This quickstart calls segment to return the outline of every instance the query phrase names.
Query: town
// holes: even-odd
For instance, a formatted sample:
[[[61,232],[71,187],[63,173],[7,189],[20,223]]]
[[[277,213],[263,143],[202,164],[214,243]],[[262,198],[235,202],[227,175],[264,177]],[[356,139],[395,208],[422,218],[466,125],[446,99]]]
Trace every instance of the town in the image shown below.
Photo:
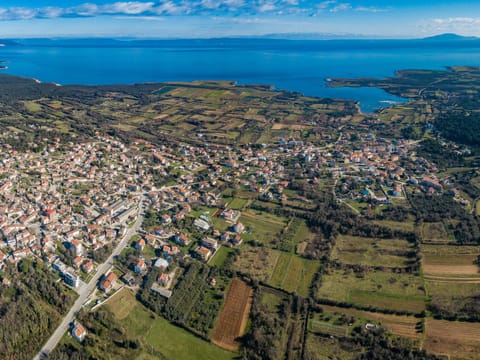
[[[128,146],[111,137],[100,136],[89,142],[62,144],[57,142],[40,152],[18,152],[5,144],[1,146],[2,158],[0,165],[0,228],[3,238],[0,248],[0,269],[8,265],[18,264],[27,258],[35,258],[48,264],[56,277],[80,295],[82,307],[94,310],[122,288],[138,289],[143,277],[154,267],[161,271],[149,289],[160,297],[170,298],[181,273],[177,268],[181,259],[190,258],[209,263],[222,249],[241,247],[244,240],[255,241],[255,229],[244,221],[243,209],[257,198],[266,203],[288,204],[308,209],[310,199],[294,191],[295,176],[306,178],[312,185],[330,184],[337,201],[345,204],[358,214],[372,212],[376,208],[405,200],[407,193],[423,193],[431,196],[446,193],[467,209],[472,206],[456,189],[450,176],[439,177],[435,166],[416,154],[417,143],[409,140],[388,141],[371,133],[345,128],[336,142],[319,146],[292,138],[258,146],[235,147],[215,144],[171,146],[167,144],[158,146],[143,140],[137,140]],[[81,342],[86,334],[86,329],[72,318],[67,322],[74,338]],[[2,286],[8,287],[10,282],[7,276],[2,276]],[[239,193],[249,193],[246,201]]]

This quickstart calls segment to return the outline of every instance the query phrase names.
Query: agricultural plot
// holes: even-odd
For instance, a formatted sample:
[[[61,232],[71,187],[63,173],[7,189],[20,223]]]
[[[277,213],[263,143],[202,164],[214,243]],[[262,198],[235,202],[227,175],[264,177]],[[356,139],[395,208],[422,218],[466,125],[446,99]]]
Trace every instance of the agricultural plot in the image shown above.
[[[242,273],[246,274],[253,279],[251,280],[267,282],[271,277],[274,271],[280,252],[264,247],[253,247],[247,244],[244,244],[241,249],[241,254],[237,258],[233,265],[233,269]]]
[[[434,354],[441,355],[446,355],[454,359],[477,359],[480,352],[480,323],[456,322],[427,319],[425,324],[426,334],[424,345],[425,350]]]
[[[408,221],[403,221],[383,220],[375,220],[374,223],[378,225],[393,229],[393,230],[408,231],[413,232],[415,229],[415,225],[414,221],[406,220]]]
[[[210,335],[222,305],[225,292],[228,287],[230,279],[219,275],[218,270],[199,263],[192,263],[181,279],[176,285],[172,295],[168,300],[165,307],[165,311],[167,319],[182,324],[188,328],[206,337]],[[214,287],[209,285],[210,279],[216,278],[217,283]]]
[[[375,322],[385,327],[387,331],[395,335],[409,338],[417,340],[422,337],[422,333],[418,326],[419,322],[418,318],[411,316],[385,314],[377,312],[372,312],[354,309],[352,308],[342,308],[333,306],[321,305],[324,312],[345,314],[353,316],[356,318],[363,320],[363,323],[368,322]]]
[[[318,335],[312,333],[308,333],[307,337],[306,346],[306,351],[309,359],[321,360],[332,359],[352,360],[357,358],[359,354],[363,349],[359,347],[350,351],[349,351],[341,346],[338,340]]]
[[[480,309],[480,304],[478,304],[478,299],[480,296],[480,279],[458,278],[452,278],[447,281],[443,279],[426,280],[425,283],[430,299],[430,305],[437,313],[441,313],[443,315],[463,317],[468,317],[473,314],[476,315]]]
[[[229,255],[233,250],[230,248],[225,246],[221,246],[215,253],[215,255],[209,260],[208,264],[211,266],[215,266],[219,268],[222,268]]]
[[[309,323],[309,330],[314,333],[329,335],[337,337],[344,337],[348,335],[348,330],[345,326],[335,325],[328,322],[315,320],[311,320]]]
[[[246,328],[252,300],[253,289],[240,279],[234,279],[231,284],[230,288],[228,292],[224,306],[216,325],[212,337],[212,342],[221,347],[228,350],[235,351],[239,348],[240,344],[237,340],[238,337],[242,336]]]
[[[185,330],[171,324],[163,318],[155,315],[136,300],[134,294],[128,290],[123,290],[109,301],[105,305],[119,322],[129,338],[138,339],[141,344],[141,350],[140,355],[134,357],[140,359],[193,359],[191,358],[206,360],[216,359],[221,360],[233,359],[235,354],[219,348],[191,334]],[[112,355],[111,350],[116,347],[113,343],[109,346],[105,347],[105,351],[109,351],[109,353],[104,354],[99,358],[110,358]],[[125,353],[123,358],[130,358]]]
[[[379,239],[348,236],[338,236],[336,243],[331,255],[331,259],[345,264],[356,264],[372,266],[397,267],[406,267],[414,260],[415,254],[415,250],[412,244],[405,240],[391,239]]]
[[[269,288],[262,288],[262,292],[260,301],[262,305],[266,305],[269,311],[273,312],[277,311],[282,302],[286,300],[287,296],[283,292]]]
[[[280,231],[287,225],[287,219],[280,216],[276,216],[260,211],[248,211],[242,213],[240,220],[246,228],[247,230],[244,236],[244,240],[253,240],[258,241],[266,245],[268,245],[275,241],[279,236]]]
[[[307,298],[309,294],[309,288],[313,280],[313,278],[319,266],[319,262],[300,258],[295,255],[282,252],[279,256],[272,276],[269,281],[272,286],[280,288],[290,292],[294,292],[299,295]]]
[[[433,223],[424,223],[422,227],[422,238],[423,242],[435,244],[444,244],[450,242],[450,239],[448,234],[443,223],[441,222],[437,222]]]
[[[338,337],[345,337],[349,336],[351,331],[354,327],[362,325],[362,321],[351,315],[342,312],[334,311],[322,307],[322,313],[314,313],[308,321],[308,331],[313,333],[333,336]]]
[[[228,207],[232,209],[238,210],[242,210],[246,205],[248,201],[249,200],[239,198],[235,198],[229,203]]]
[[[323,277],[322,285],[317,294],[318,298],[347,303],[364,307],[373,307],[381,309],[386,309],[419,313],[425,309],[425,292],[423,286],[423,282],[421,277],[409,274],[397,274],[389,272],[373,271],[357,276],[351,271],[333,270]]]
[[[423,245],[421,248],[421,252],[423,256],[422,264],[423,270],[427,277],[427,278],[432,275],[436,277],[446,277],[444,278],[452,277],[456,278],[461,277],[478,277],[480,280],[480,268],[476,263],[477,259],[480,254],[480,246],[465,246]]]
[[[305,220],[296,218],[293,218],[288,225],[286,229],[282,233],[277,244],[278,249],[288,252],[292,252],[297,251],[297,253],[301,254],[306,246],[315,236],[309,229]],[[298,246],[300,243],[304,243],[303,248]]]

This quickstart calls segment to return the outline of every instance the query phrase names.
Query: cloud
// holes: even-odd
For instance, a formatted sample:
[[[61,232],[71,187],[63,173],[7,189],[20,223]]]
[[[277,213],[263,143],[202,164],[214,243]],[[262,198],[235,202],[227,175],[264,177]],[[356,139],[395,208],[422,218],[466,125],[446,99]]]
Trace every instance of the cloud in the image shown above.
[[[368,12],[375,13],[386,12],[389,10],[385,8],[372,7],[368,7],[360,6],[353,9],[357,12]]]
[[[421,32],[427,34],[436,34],[440,33],[449,32],[459,33],[465,35],[469,35],[480,36],[480,17],[451,17],[449,18],[438,18],[432,19],[426,22],[419,25]]]
[[[153,2],[116,2],[118,3],[109,4],[105,5],[100,8],[102,12],[107,14],[111,13],[116,14],[122,13],[120,14],[134,15],[141,14],[152,10],[155,3]]]
[[[434,25],[435,24],[442,25],[464,25],[479,24],[480,22],[480,18],[462,17],[456,17],[452,18],[438,18],[433,20]]]
[[[318,4],[317,7],[319,9],[326,9],[337,3],[337,1],[335,0],[326,0],[328,1],[324,1]]]
[[[339,4],[330,9],[330,12],[334,12],[333,13],[337,12],[344,11],[352,9],[352,8],[351,4],[347,3],[343,3]]]
[[[304,14],[323,10],[333,13],[350,10],[361,12],[379,12],[384,10],[379,8],[359,6],[353,8],[350,3],[342,3],[335,0],[324,0],[316,5],[307,0],[152,0],[150,1],[120,1],[108,3],[97,4],[93,2],[88,2],[74,6],[20,7],[0,7],[0,20],[21,20],[39,18],[84,17],[92,17],[105,15],[112,16],[130,16],[139,18],[147,18],[153,16],[175,16],[192,15],[227,16],[254,15],[259,13],[280,15],[287,14]]]

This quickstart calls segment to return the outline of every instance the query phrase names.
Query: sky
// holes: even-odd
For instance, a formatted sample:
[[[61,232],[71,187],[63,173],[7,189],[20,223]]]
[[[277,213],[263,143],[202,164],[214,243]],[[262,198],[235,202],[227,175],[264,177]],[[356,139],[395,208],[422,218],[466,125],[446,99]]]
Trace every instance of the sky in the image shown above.
[[[370,37],[403,38],[422,37],[451,32],[464,35],[480,36],[480,0],[459,0],[455,1],[437,0],[167,0],[133,1],[91,0],[87,2],[72,0],[36,0],[24,1],[2,0],[0,4],[0,38],[48,37],[125,37],[148,38],[201,38],[235,36],[253,36],[284,33],[307,33],[338,34],[347,37],[360,35]]]

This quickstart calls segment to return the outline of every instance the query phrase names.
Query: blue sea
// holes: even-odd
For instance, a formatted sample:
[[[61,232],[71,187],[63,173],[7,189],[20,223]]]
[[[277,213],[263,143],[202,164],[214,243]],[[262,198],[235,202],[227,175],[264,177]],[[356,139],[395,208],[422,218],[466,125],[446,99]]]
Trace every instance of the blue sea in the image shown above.
[[[463,42],[457,43],[406,41],[367,41],[363,40],[343,41],[298,41],[278,40],[219,39],[215,40],[184,40],[131,42],[111,41],[98,42],[92,41],[23,41],[20,46],[7,46],[0,48],[0,58],[8,68],[5,73],[35,78],[43,82],[53,82],[63,84],[128,84],[142,82],[186,81],[219,79],[234,80],[241,84],[272,84],[278,89],[295,91],[312,96],[351,99],[358,101],[364,112],[371,112],[393,101],[406,101],[378,89],[372,88],[327,88],[326,79],[339,77],[354,78],[367,77],[382,78],[394,75],[395,70],[406,69],[441,69],[447,66],[463,65],[480,66],[480,47],[478,42]]]

